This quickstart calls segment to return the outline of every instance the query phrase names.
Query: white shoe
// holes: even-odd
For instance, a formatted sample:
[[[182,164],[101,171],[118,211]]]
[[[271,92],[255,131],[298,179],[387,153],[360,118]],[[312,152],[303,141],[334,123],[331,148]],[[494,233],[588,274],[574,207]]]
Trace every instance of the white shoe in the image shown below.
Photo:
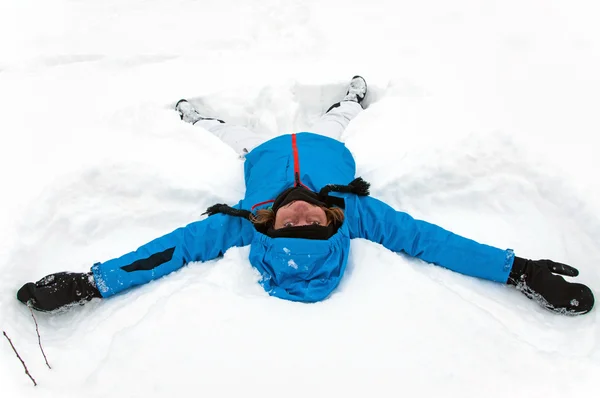
[[[175,108],[179,114],[181,119],[182,120],[189,123],[194,124],[200,120],[215,120],[221,123],[225,123],[224,121],[219,119],[201,116],[199,112],[195,109],[193,105],[189,103],[186,99],[181,99],[176,103]]]
[[[343,101],[352,101],[357,102],[360,104],[364,99],[367,93],[367,85],[365,79],[359,75],[353,77],[351,81],[347,92],[345,97],[344,97]]]
[[[175,108],[179,114],[181,119],[186,122],[193,124],[199,120],[204,119],[195,108],[185,99],[181,99],[176,103]]]

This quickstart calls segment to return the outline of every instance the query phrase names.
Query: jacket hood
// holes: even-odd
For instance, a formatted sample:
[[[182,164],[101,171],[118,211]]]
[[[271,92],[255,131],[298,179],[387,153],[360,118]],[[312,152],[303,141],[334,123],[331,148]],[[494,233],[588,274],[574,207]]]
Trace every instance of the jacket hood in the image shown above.
[[[347,263],[350,245],[349,232],[343,223],[336,233],[327,240],[313,240],[297,238],[273,238],[256,231],[252,241],[249,257],[251,263],[262,275],[261,284],[270,295],[289,300],[307,302],[315,302],[325,299],[338,285],[344,273]]]

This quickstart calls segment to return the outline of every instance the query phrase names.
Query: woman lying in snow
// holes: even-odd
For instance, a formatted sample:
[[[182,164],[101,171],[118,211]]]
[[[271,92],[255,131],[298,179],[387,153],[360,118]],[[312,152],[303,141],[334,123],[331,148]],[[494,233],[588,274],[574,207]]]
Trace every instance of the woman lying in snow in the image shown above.
[[[426,222],[417,220],[369,196],[369,184],[355,176],[355,162],[350,152],[339,139],[349,122],[363,110],[361,104],[367,92],[367,85],[363,77],[357,76],[351,80],[346,96],[326,112],[313,128],[313,133],[306,132],[279,136],[262,143],[259,137],[243,127],[230,125],[217,119],[203,117],[184,99],[175,106],[182,120],[201,126],[218,136],[245,157],[246,196],[233,207],[218,203],[207,210],[208,218],[189,224],[155,240],[124,256],[92,265],[90,273],[58,273],[47,276],[35,283],[27,283],[17,292],[17,299],[38,310],[49,311],[74,303],[109,297],[130,288],[159,278],[181,268],[189,262],[215,259],[232,247],[251,245],[249,261],[262,275],[261,284],[270,295],[293,301],[314,302],[327,298],[338,285],[346,268],[351,238],[363,238],[376,242],[395,252],[401,252],[464,274],[511,285],[547,309],[564,314],[574,315],[588,313],[594,305],[594,295],[586,285],[568,282],[557,274],[573,277],[579,274],[575,268],[548,260],[534,261],[516,257],[511,249],[504,250],[473,241]]]

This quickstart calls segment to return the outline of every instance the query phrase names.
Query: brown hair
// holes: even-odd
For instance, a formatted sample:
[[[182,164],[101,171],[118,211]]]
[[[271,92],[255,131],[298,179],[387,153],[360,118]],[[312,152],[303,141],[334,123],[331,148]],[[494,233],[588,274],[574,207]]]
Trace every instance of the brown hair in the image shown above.
[[[250,221],[251,221],[255,224],[262,225],[266,226],[274,224],[276,215],[272,209],[261,209],[256,211],[256,215],[252,214],[250,217]],[[336,207],[334,208],[329,208],[322,206],[318,206],[324,210],[326,215],[327,221],[327,226],[333,222],[340,224],[344,221],[344,213],[342,209]]]

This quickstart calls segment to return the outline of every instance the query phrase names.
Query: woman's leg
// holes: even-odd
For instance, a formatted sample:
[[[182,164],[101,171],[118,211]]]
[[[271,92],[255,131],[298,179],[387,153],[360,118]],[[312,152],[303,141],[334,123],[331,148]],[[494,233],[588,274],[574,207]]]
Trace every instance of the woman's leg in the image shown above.
[[[354,76],[351,80],[346,95],[342,101],[331,106],[328,110],[313,127],[312,132],[322,135],[341,141],[342,134],[351,120],[359,114],[363,109],[361,104],[367,93],[367,85],[365,79],[360,76]]]
[[[197,121],[194,125],[202,127],[216,136],[235,150],[238,154],[243,155],[249,152],[257,146],[264,142],[265,138],[255,133],[243,126],[233,125],[217,120],[211,120],[206,119]]]
[[[341,140],[341,135],[351,120],[359,114],[363,109],[361,105],[357,102],[351,101],[342,101],[327,112],[320,119],[312,128],[312,132],[338,140]]]
[[[242,126],[229,124],[219,119],[203,117],[187,100],[180,100],[176,105],[176,109],[179,113],[182,120],[191,124],[204,128],[219,138],[235,150],[238,154],[243,155],[251,150],[265,141],[265,138],[253,132],[247,128]]]

